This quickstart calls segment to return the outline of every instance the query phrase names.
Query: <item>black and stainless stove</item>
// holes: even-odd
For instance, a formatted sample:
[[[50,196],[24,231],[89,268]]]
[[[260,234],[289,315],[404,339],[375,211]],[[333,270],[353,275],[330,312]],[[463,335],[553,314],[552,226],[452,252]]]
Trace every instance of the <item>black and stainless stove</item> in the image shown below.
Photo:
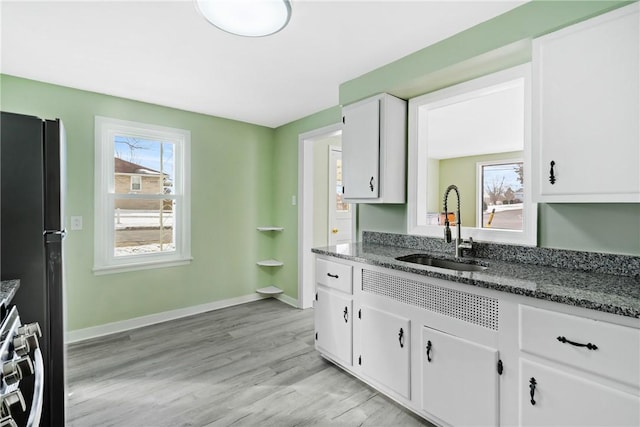
[[[43,359],[41,353],[38,340],[42,334],[38,323],[22,325],[17,307],[13,306],[3,318],[0,327],[0,427],[36,427],[40,425],[43,401],[44,373]]]

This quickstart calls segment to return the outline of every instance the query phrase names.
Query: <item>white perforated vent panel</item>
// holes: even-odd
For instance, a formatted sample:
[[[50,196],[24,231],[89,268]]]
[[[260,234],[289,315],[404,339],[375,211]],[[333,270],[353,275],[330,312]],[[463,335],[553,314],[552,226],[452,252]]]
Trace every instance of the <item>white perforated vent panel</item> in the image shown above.
[[[498,330],[498,299],[476,295],[456,290],[372,271],[362,270],[362,290],[371,293],[387,297],[407,304],[416,306],[493,330]]]

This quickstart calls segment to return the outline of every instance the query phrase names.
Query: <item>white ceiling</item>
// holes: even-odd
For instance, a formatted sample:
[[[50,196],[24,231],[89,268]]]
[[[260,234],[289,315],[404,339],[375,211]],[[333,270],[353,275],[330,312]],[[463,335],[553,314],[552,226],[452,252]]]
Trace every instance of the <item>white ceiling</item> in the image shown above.
[[[1,53],[0,72],[11,75],[188,110],[272,127],[276,127],[338,104],[338,90],[340,84],[516,7],[526,1],[358,1],[292,0],[292,20],[282,32],[266,38],[243,38],[225,33],[208,24],[196,11],[192,1],[46,1],[42,2],[1,0]]]

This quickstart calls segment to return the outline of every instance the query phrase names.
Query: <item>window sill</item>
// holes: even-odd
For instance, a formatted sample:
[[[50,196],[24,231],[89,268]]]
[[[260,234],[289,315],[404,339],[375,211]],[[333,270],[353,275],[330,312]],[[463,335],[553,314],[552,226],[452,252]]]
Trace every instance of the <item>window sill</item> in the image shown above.
[[[186,258],[182,258],[169,260],[159,260],[115,265],[103,266],[94,266],[93,270],[94,276],[120,273],[136,271],[180,266],[186,265],[190,264],[193,259],[191,256]]]

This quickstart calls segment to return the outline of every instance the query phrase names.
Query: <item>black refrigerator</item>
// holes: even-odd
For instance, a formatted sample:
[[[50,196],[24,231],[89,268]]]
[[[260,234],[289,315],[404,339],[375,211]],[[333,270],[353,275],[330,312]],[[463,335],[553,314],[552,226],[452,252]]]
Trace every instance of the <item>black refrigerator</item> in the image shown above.
[[[64,129],[60,120],[43,120],[37,117],[2,112],[0,119],[0,218],[1,258],[0,273],[3,280],[20,279],[20,286],[13,301],[19,312],[22,323],[39,322],[43,334],[39,340],[44,363],[44,395],[41,422],[42,427],[60,427],[65,425],[65,409],[66,395],[64,375],[65,359],[64,333],[65,329],[62,256],[64,235],[65,139]]]

